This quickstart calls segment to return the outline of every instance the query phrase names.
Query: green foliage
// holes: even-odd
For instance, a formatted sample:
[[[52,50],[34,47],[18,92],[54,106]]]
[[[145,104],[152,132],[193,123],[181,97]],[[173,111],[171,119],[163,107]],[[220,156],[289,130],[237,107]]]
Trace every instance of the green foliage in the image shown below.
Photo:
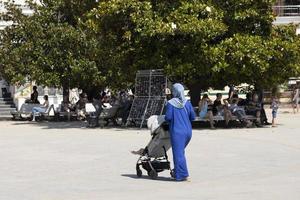
[[[169,75],[178,77],[186,82],[191,82],[210,75],[209,66],[206,65],[206,56],[205,51],[209,45],[214,43],[226,33],[228,27],[222,22],[223,12],[219,9],[214,7],[209,3],[202,1],[144,1],[122,0],[102,1],[98,8],[92,11],[88,24],[90,28],[93,28],[98,35],[98,39],[107,50],[109,52],[114,52],[109,56],[114,62],[110,65],[116,69],[121,69],[125,67],[134,73],[137,69],[164,68]],[[132,73],[131,77],[134,77]]]
[[[98,49],[98,44],[96,40],[70,23],[66,20],[61,20],[65,16],[60,14],[61,7],[55,3],[47,6],[48,7],[36,5],[31,2],[31,5],[35,12],[32,16],[27,16],[23,15],[20,9],[12,4],[7,4],[8,13],[3,14],[5,18],[12,21],[13,25],[2,31],[0,41],[1,45],[0,52],[0,68],[6,79],[13,83],[22,82],[26,79],[28,80],[35,81],[39,84],[47,86],[61,86],[86,88],[92,85],[99,85],[103,84],[104,78],[98,68],[96,61]]]
[[[225,0],[227,1],[221,0],[211,0],[217,6],[224,12],[224,16],[223,20],[225,24],[229,27],[228,31],[228,35],[231,36],[237,33],[258,35],[265,36],[270,34],[272,30],[272,23],[275,18],[274,17],[272,7],[277,0]]]
[[[278,35],[278,29],[274,29],[274,36],[266,39],[259,36],[253,36],[237,34],[230,38],[223,41],[218,45],[216,46],[214,51],[220,52],[222,56],[218,59],[220,63],[219,65],[215,65],[213,69],[217,72],[216,77],[217,80],[221,79],[225,82],[230,82],[234,84],[244,83],[243,82],[265,88],[271,88],[286,81],[290,77],[299,74],[299,41],[298,39],[290,41],[293,37],[284,40],[285,31]],[[295,29],[292,33],[295,34]],[[282,32],[282,28],[280,28]],[[225,54],[221,53],[225,52]]]
[[[288,77],[299,75],[299,38],[295,34],[295,26],[272,27],[273,17],[272,8],[273,0],[168,0],[163,1],[155,0],[111,0],[89,1],[67,0],[43,0],[41,6],[30,3],[35,12],[32,16],[24,16],[16,6],[6,4],[8,11],[3,17],[13,21],[13,26],[6,28],[1,34],[0,45],[0,70],[11,82],[19,82],[25,79],[34,80],[43,85],[65,86],[87,88],[98,86],[117,88],[127,87],[134,82],[136,70],[143,69],[163,68],[174,80],[183,82],[190,86],[198,85],[203,89],[210,87],[222,87],[228,84],[248,83],[261,87],[271,87],[285,81]]]
[[[109,58],[116,62],[110,62],[113,69],[121,69],[125,66],[133,72],[137,69],[164,68],[168,74],[178,81],[182,81],[188,85],[199,85],[204,89],[210,86],[217,87],[222,87],[228,84],[233,84],[247,83],[262,87],[267,87],[284,82],[288,77],[299,73],[299,58],[298,38],[295,34],[295,27],[291,26],[281,27],[272,27],[274,18],[272,10],[273,0],[231,0],[227,1],[213,0],[208,1],[196,0],[185,0],[167,1],[147,0],[143,1],[131,0],[107,0],[101,2],[98,8],[93,10],[88,21],[88,27],[92,29],[98,34],[98,38],[111,54]]]

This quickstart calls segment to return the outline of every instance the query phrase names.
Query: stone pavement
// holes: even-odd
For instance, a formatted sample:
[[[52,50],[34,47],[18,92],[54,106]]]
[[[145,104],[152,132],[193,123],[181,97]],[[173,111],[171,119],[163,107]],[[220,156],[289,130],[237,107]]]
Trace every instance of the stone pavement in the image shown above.
[[[100,129],[86,129],[79,123],[56,123],[0,122],[0,200],[117,200],[158,199],[187,200],[191,199],[202,200],[300,200],[300,115],[286,114],[279,114],[280,125],[276,128],[238,129],[194,130],[192,140],[187,150],[188,161],[192,182],[174,182],[169,179],[169,172],[159,173],[159,180],[151,180],[146,176],[136,179],[135,170],[136,156],[129,154],[130,150],[144,147],[149,140],[150,136],[148,130]]]

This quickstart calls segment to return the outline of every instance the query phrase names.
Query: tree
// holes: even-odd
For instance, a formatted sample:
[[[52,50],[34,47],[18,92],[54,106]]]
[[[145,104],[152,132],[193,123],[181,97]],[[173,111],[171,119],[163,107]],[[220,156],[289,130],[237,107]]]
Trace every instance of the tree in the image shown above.
[[[12,22],[12,26],[7,27],[1,34],[0,43],[0,66],[1,72],[7,80],[13,83],[24,82],[25,80],[34,81],[38,84],[46,86],[52,86],[68,88],[78,87],[84,89],[86,89],[104,84],[105,78],[97,66],[97,57],[99,49],[97,40],[81,29],[79,23],[75,23],[77,17],[82,16],[82,11],[74,11],[63,7],[67,3],[62,1],[43,1],[43,5],[38,5],[30,1],[29,4],[35,12],[32,16],[27,16],[22,13],[20,8],[10,2],[5,4],[8,11],[2,15],[4,18]],[[63,12],[63,10],[68,10],[68,12]]]
[[[197,0],[179,0],[167,1],[147,0],[143,1],[131,0],[106,0],[100,2],[98,9],[93,9],[87,25],[98,33],[98,39],[110,54],[107,60],[115,71],[122,71],[126,65],[126,71],[133,72],[138,69],[163,68],[174,80],[183,82],[198,95],[194,104],[199,96],[199,90],[210,87],[223,87],[229,84],[249,83],[263,87],[282,83],[289,76],[299,73],[298,63],[299,50],[297,46],[298,42],[296,35],[289,32],[290,28],[274,28],[272,24],[274,17],[272,11],[273,0],[231,0],[227,1],[213,0],[209,1]],[[289,39],[284,38],[285,33],[289,33]]]
[[[252,36],[237,34],[214,47],[216,52],[226,52],[226,54],[219,54],[219,62],[221,62],[221,67],[215,66],[213,70],[216,70],[216,80],[221,79],[225,82],[231,82],[234,84],[247,83],[255,86],[258,88],[265,88],[270,89],[288,80],[288,78],[296,75],[300,73],[299,66],[299,40],[295,35],[296,29],[289,26],[284,27],[278,27],[274,28],[270,38],[265,38],[258,36]]]
[[[124,74],[122,71],[126,65],[127,76],[127,80],[133,81],[134,74],[137,69],[146,69],[161,68],[165,69],[167,73],[175,79],[187,83],[190,88],[194,83],[199,83],[199,79],[205,79],[211,77],[211,71],[207,62],[207,57],[206,53],[209,45],[214,43],[226,33],[227,27],[222,21],[223,13],[220,9],[213,7],[211,3],[199,1],[146,1],[124,0],[116,0],[112,1],[101,1],[98,9],[94,9],[91,13],[91,19],[88,24],[90,28],[93,28],[98,35],[99,41],[107,48],[107,52],[112,52],[109,57],[112,61],[110,65],[114,71],[120,71],[120,74]],[[201,81],[201,88],[206,88],[208,81]]]
[[[197,103],[201,91],[211,87],[223,87],[229,84],[249,83],[259,87],[268,87],[282,83],[289,77],[299,74],[299,39],[295,34],[295,26],[273,27],[272,23],[274,19],[272,11],[273,0],[171,0],[160,1],[156,0],[101,0],[97,3],[93,1],[63,0],[44,0],[40,6],[29,2],[35,12],[32,16],[24,16],[16,6],[7,3],[8,12],[3,16],[13,22],[12,26],[5,29],[0,40],[0,70],[8,79],[14,82],[21,81],[26,78],[44,85],[50,85],[86,88],[101,86],[109,86],[113,88],[121,88],[130,86],[134,81],[136,70],[143,69],[163,68],[168,75],[175,81],[183,82],[191,89],[193,104]]]

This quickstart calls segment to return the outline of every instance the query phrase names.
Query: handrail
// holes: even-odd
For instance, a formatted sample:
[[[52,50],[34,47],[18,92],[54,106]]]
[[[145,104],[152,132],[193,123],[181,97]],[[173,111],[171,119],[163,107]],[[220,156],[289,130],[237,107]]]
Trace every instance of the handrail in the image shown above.
[[[273,8],[274,14],[278,16],[279,17],[295,17],[300,16],[300,5],[285,5],[283,6],[273,6]]]
[[[281,6],[275,5],[277,6],[271,6],[274,8],[280,8],[291,7],[295,7],[300,8],[300,5],[287,5]]]

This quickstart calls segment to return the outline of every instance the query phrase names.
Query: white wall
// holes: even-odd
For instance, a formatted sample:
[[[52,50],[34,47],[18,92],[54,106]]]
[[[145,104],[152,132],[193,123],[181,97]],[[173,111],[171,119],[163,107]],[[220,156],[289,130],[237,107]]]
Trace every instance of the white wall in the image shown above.
[[[298,29],[297,27],[296,34],[299,35],[300,33],[300,26]]]

